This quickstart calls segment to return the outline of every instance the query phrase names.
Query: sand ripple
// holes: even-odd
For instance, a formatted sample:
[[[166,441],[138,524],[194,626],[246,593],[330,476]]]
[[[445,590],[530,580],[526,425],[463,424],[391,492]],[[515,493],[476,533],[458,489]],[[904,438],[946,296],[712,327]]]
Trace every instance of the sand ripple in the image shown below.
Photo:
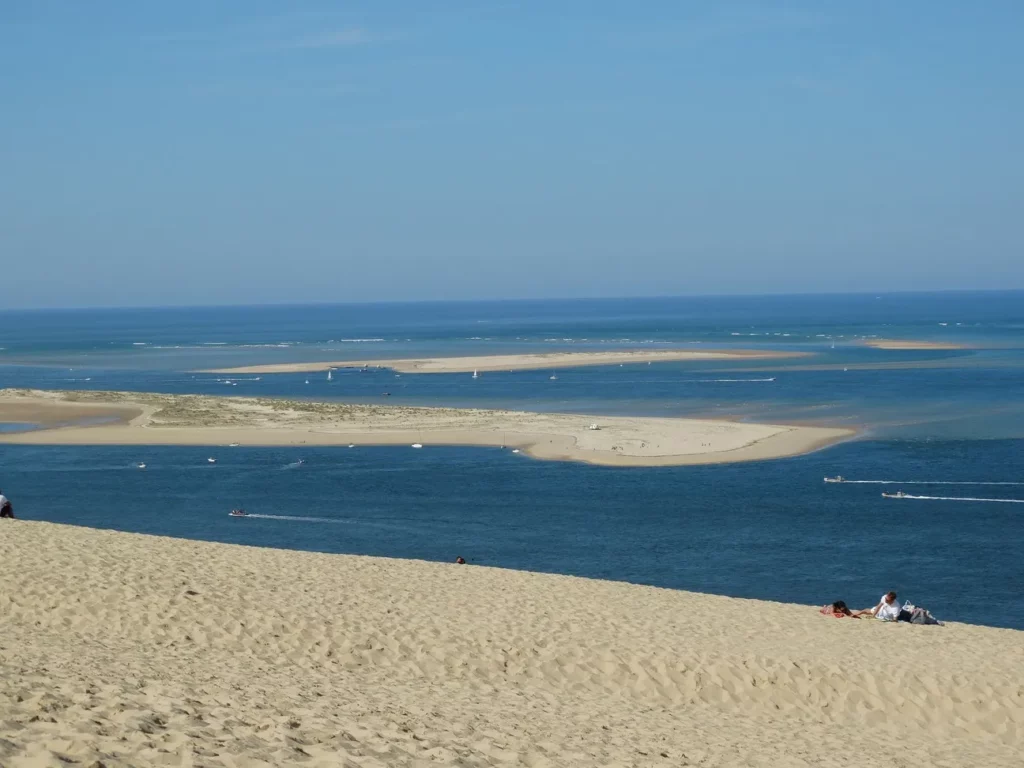
[[[828,619],[807,608],[571,578],[462,566],[246,548],[17,521],[0,527],[0,559],[7,575],[0,598],[0,765],[205,765],[209,766],[630,765],[1019,765],[1024,741],[1024,633],[963,625],[934,628]],[[877,745],[898,740],[888,756]]]

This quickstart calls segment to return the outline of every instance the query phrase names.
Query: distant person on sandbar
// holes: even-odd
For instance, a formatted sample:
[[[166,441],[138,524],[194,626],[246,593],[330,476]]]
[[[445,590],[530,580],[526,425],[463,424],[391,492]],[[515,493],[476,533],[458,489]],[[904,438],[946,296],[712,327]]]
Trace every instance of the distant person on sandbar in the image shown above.
[[[827,604],[820,609],[820,613],[838,618],[848,617],[853,618],[859,618],[859,614],[855,614],[849,609],[844,601],[840,600],[830,604]]]
[[[458,564],[466,564],[466,561],[461,555],[456,558],[455,563]]]
[[[0,518],[7,518],[14,519],[13,506],[9,499],[0,491]]]
[[[897,593],[894,591],[889,591],[881,597],[879,602],[875,607],[857,612],[855,615],[859,617],[866,614],[883,621],[896,621],[899,619],[901,610],[897,598]]]

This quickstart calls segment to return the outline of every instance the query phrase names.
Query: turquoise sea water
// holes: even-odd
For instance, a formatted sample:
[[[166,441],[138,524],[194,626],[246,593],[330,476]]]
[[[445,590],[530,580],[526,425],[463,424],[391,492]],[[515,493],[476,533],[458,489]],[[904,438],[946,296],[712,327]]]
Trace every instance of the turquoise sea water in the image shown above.
[[[460,553],[474,563],[602,577],[723,594],[798,602],[870,604],[889,587],[947,619],[1024,628],[1024,567],[1019,556],[1024,502],[1024,427],[1024,292],[977,294],[730,298],[0,313],[0,386],[301,397],[369,402],[416,403],[596,413],[709,416],[858,427],[860,439],[804,457],[731,466],[623,469],[540,462],[494,449],[468,448],[217,449],[217,464],[206,463],[209,448],[32,447],[0,446],[0,488],[13,499],[20,517],[260,545],[446,560]],[[324,375],[229,376],[194,373],[199,369],[250,363],[640,347],[667,348],[732,347],[806,351],[813,356],[786,360],[617,366],[546,371],[465,375],[395,375],[388,371],[339,370],[329,383]],[[947,341],[973,347],[965,350],[894,351],[866,348],[860,342],[873,337]],[[823,475],[898,482],[825,485]],[[264,517],[231,520],[225,512],[239,504]],[[899,488],[922,499],[886,500],[880,492]]]

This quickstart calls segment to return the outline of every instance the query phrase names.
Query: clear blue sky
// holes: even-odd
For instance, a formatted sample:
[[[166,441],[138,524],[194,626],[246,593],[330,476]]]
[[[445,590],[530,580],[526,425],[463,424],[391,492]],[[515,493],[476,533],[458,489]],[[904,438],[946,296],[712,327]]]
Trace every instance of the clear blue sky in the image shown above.
[[[0,2],[0,307],[136,305],[1024,287],[1024,4],[1020,0],[885,2],[486,2],[51,2]]]

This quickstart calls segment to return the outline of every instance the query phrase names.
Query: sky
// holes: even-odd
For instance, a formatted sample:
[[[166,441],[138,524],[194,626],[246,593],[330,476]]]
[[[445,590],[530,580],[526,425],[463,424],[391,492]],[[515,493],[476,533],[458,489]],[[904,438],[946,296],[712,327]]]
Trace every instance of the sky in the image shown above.
[[[173,3],[0,1],[0,309],[15,308],[1024,288],[1024,2],[1010,1],[609,2],[591,1],[301,2],[179,0]]]

